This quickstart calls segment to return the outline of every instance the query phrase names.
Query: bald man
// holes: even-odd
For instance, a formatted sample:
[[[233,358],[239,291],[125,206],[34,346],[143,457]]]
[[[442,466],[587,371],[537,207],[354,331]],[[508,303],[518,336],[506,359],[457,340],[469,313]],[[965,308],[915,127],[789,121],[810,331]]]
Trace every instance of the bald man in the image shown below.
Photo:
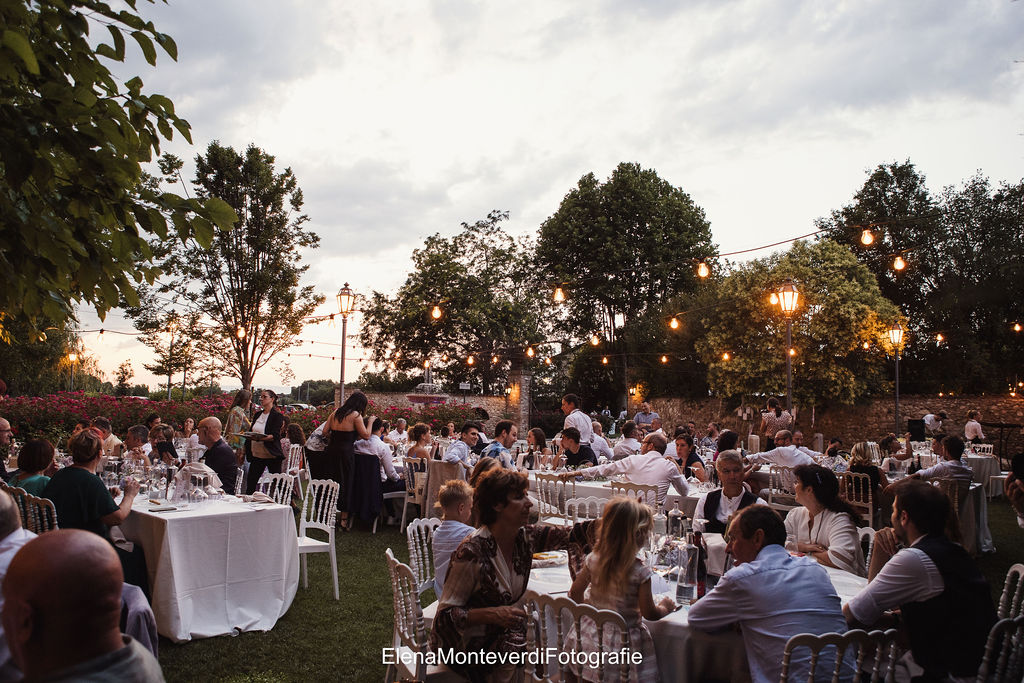
[[[0,446],[9,446],[11,442],[13,433],[9,421],[3,418],[0,418]]]
[[[33,532],[23,529],[18,508],[12,497],[5,492],[0,492],[0,583],[6,574],[9,565],[15,554],[27,543],[37,536]],[[10,653],[0,628],[0,681],[17,680],[21,678],[21,673],[11,659]],[[3,607],[3,599],[0,593],[0,612]]]
[[[225,493],[234,494],[238,472],[236,456],[234,450],[221,438],[222,428],[222,422],[216,417],[211,416],[201,420],[197,426],[198,440],[206,449],[203,459],[208,467],[214,470],[220,479]]]
[[[159,665],[150,652],[130,637],[120,634],[122,575],[120,562],[112,547],[100,537],[85,531],[69,529],[49,532],[28,542],[13,559],[3,582],[4,609],[2,619],[6,638],[14,661],[24,673],[27,680],[70,681],[103,680],[159,682],[164,680]]]

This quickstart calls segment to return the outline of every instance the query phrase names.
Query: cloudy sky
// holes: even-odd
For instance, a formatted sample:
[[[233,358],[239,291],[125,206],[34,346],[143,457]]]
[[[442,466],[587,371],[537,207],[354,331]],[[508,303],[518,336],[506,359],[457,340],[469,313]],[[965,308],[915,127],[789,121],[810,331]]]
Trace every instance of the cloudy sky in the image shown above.
[[[137,57],[117,73],[142,76],[148,90],[169,96],[192,126],[195,147],[176,141],[166,149],[190,159],[213,139],[240,149],[253,142],[295,170],[321,247],[306,255],[309,282],[328,297],[324,312],[335,306],[334,295],[345,280],[360,292],[394,291],[406,277],[411,251],[433,232],[450,233],[498,208],[510,211],[509,231],[532,234],[584,173],[606,178],[620,161],[638,162],[689,193],[706,212],[722,252],[750,248],[812,231],[814,219],[847,202],[876,164],[911,159],[925,175],[933,192],[982,170],[994,181],[1020,181],[1024,156],[1024,1],[891,1],[823,2],[642,0],[475,2],[451,0],[359,3],[316,0],[170,0],[170,5],[140,3],[141,13],[178,42],[178,62],[161,55],[154,70]],[[141,366],[150,351],[127,337],[98,342],[94,333],[83,338],[109,376],[122,361],[132,358],[137,381],[157,383]],[[337,361],[290,358],[297,379],[337,377]],[[308,327],[302,339],[338,343],[340,330],[324,324]],[[335,355],[338,347],[305,343],[296,354]],[[262,385],[281,384],[274,362],[255,378]],[[116,311],[104,323],[107,329],[132,329]],[[95,314],[82,310],[82,329],[97,327]],[[346,377],[356,378],[362,363],[349,362]]]

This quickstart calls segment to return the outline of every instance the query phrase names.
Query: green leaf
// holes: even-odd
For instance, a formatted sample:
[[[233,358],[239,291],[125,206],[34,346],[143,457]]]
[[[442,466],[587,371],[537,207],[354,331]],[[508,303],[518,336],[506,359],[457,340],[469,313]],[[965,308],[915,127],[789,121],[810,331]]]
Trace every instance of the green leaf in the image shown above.
[[[177,61],[178,50],[175,42],[171,36],[161,33],[156,33],[155,37],[158,43],[173,60]]]
[[[117,27],[108,25],[108,29],[111,34],[114,44],[114,48],[115,52],[114,57],[117,61],[123,61],[125,57],[125,51],[126,47],[124,37],[122,31]]]
[[[196,216],[191,221],[196,241],[203,249],[208,249],[212,243],[214,232],[214,226],[207,220],[200,216]]]
[[[3,45],[11,50],[21,58],[30,73],[38,75],[40,72],[37,60],[29,42],[21,33],[9,29],[3,31],[2,41]]]
[[[192,143],[191,130],[189,123],[183,119],[175,118],[173,121],[173,125],[190,144]]]
[[[228,203],[217,197],[212,197],[205,200],[204,205],[209,217],[217,226],[223,230],[230,230],[239,220],[237,213]]]
[[[132,32],[132,36],[139,45],[142,50],[147,62],[152,66],[156,66],[156,51],[152,41],[146,34],[137,30]]]

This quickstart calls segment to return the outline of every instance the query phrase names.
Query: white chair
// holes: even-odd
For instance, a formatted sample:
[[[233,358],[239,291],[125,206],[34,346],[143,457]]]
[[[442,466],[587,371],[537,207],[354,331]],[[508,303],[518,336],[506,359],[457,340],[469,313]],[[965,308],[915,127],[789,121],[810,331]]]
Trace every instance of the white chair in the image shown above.
[[[58,528],[56,508],[51,500],[24,493],[24,501],[26,514],[22,521],[25,529],[37,534],[41,534]]]
[[[298,495],[300,499],[304,499],[303,480],[309,480],[308,470],[304,466],[304,447],[298,444],[294,444],[290,446],[285,467],[282,471],[295,477],[295,483]]]
[[[856,671],[867,673],[864,669],[866,665],[872,665],[870,679],[871,683],[882,681],[889,683],[893,680],[895,664],[897,658],[896,645],[896,629],[890,629],[886,631],[874,631],[852,630],[845,633],[828,633],[820,635],[806,634],[795,635],[787,641],[783,655],[780,683],[788,682],[791,657],[797,648],[806,647],[811,651],[810,670],[808,674],[795,680],[806,681],[822,681],[829,680],[835,683],[840,682],[846,651],[852,648],[857,653],[855,661]],[[816,675],[816,667],[822,654],[826,649],[830,650],[829,654],[834,654],[834,663],[830,678],[825,674]]]
[[[994,444],[974,444],[973,447],[974,451],[979,455],[986,455],[990,456],[994,455]]]
[[[290,505],[294,482],[294,477],[286,473],[274,473],[272,474],[266,474],[266,478],[261,487],[263,492],[274,500],[274,502],[283,505]]]
[[[434,566],[432,550],[432,536],[435,529],[441,524],[441,520],[437,518],[417,519],[410,522],[406,530],[410,561],[412,569],[417,581],[417,593],[421,594],[433,586],[434,574]]]
[[[339,600],[339,590],[335,538],[335,523],[337,508],[337,501],[340,487],[338,483],[330,480],[311,480],[307,485],[300,520],[298,535],[298,550],[300,555],[303,587],[308,589],[307,554],[325,552],[329,554],[335,599]],[[308,536],[308,532],[311,528],[327,533],[326,542]]]
[[[605,505],[608,501],[606,499],[590,496],[592,497],[573,498],[566,501],[565,506],[567,517],[573,525],[582,520],[597,519],[601,517]]]
[[[403,463],[406,486],[406,496],[403,504],[402,517],[399,531],[404,531],[406,527],[407,512],[409,505],[416,505],[420,510],[420,515],[425,514],[424,507],[427,490],[427,462],[426,458],[405,457]]]
[[[408,493],[406,489],[384,493],[382,495],[382,501],[393,500],[402,500],[403,510],[408,497]],[[378,524],[388,509],[385,505],[382,505],[381,512],[374,521],[371,533],[375,534],[377,529]]]
[[[977,683],[999,683],[1024,680],[1024,614],[1011,618],[1004,618],[997,622],[990,631],[986,644],[985,652],[976,679]]]
[[[1016,563],[1010,567],[1006,577],[998,608],[998,618],[1003,619],[1016,617],[1022,613],[1022,600],[1024,600],[1024,564]]]
[[[237,472],[235,482],[234,493],[235,497],[241,495],[243,482],[246,474],[244,468],[237,468]]]
[[[871,527],[862,527],[857,529],[859,542],[864,550],[866,576],[870,567],[871,555],[876,530]],[[866,548],[863,547],[866,540]]]
[[[647,504],[653,512],[657,511],[661,502],[659,499],[659,486],[651,484],[639,484],[627,482],[611,482],[612,496],[625,496],[633,498]]]
[[[423,620],[423,614],[416,588],[416,580],[410,567],[398,561],[389,547],[385,552],[392,584],[394,621],[393,644],[395,651],[395,664],[388,665],[385,681],[389,683],[398,680],[435,681],[461,681],[465,680],[443,665],[427,665],[422,656],[417,657],[414,653],[424,654],[429,648]],[[415,668],[409,668],[404,662],[415,661]]]
[[[840,486],[841,496],[847,500],[851,506],[858,510],[863,518],[867,521],[869,526],[873,528],[874,524],[874,504],[872,483],[869,475],[864,473],[845,472],[840,475]]]
[[[796,507],[794,482],[795,478],[793,468],[775,465],[770,465],[769,472],[768,503],[770,507],[784,513]]]
[[[558,474],[537,472],[535,476],[537,488],[539,523],[557,526],[565,526],[568,522],[564,505],[567,500],[575,497],[575,480],[566,481],[561,479]]]

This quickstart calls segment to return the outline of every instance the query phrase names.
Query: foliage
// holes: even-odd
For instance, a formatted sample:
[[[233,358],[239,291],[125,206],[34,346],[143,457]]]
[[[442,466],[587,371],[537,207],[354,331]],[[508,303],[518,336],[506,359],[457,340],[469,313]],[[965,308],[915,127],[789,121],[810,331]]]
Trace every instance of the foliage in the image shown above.
[[[828,240],[813,243],[795,242],[787,252],[741,265],[726,277],[718,291],[719,306],[699,314],[706,333],[696,344],[703,361],[709,365],[710,384],[716,393],[724,397],[778,395],[785,394],[785,319],[778,306],[769,303],[769,292],[791,277],[800,291],[799,307],[793,318],[793,401],[804,405],[849,404],[889,389],[890,371],[885,352],[891,349],[886,331],[899,314],[895,306],[881,295],[874,275],[843,246]],[[724,352],[730,353],[730,361],[721,359]]]
[[[398,372],[422,372],[424,360],[430,362],[436,382],[453,392],[460,382],[472,382],[486,394],[503,384],[508,373],[524,364],[526,347],[544,340],[546,295],[537,284],[537,274],[532,262],[532,246],[528,241],[512,239],[499,225],[509,214],[493,210],[486,218],[471,225],[463,223],[461,233],[448,239],[436,234],[426,240],[423,247],[412,252],[413,270],[393,299],[375,291],[365,306],[360,341],[378,364],[384,362]],[[434,320],[430,314],[436,304],[444,310],[440,319]],[[468,356],[474,356],[474,366],[467,365]]]
[[[370,399],[366,414],[376,415],[388,421],[393,425],[398,418],[404,418],[410,426],[422,421],[430,425],[435,432],[443,425],[452,422],[459,426],[465,421],[478,419],[476,411],[470,404],[452,402],[436,405],[427,405],[415,408],[390,404],[385,406]],[[317,408],[297,411],[289,414],[290,421],[300,425],[307,435],[320,424],[326,420],[334,410],[333,406],[322,406]]]
[[[356,382],[357,386],[365,391],[392,392],[408,392],[414,390],[418,384],[424,382],[424,377],[422,373],[397,372],[392,373],[387,370],[373,371],[368,368],[364,368]]]
[[[128,383],[134,376],[134,372],[129,359],[120,364],[115,372],[116,385],[114,393],[118,396],[123,396],[130,395],[132,387]]]
[[[244,387],[251,387],[254,373],[291,345],[303,327],[303,320],[325,299],[309,286],[300,286],[300,277],[309,267],[301,264],[301,249],[318,247],[319,237],[305,228],[309,216],[300,213],[305,200],[290,167],[278,173],[274,157],[252,144],[241,154],[215,141],[209,145],[205,156],[198,154],[194,187],[200,199],[220,198],[227,202],[240,218],[235,230],[215,235],[210,245],[191,238],[161,253],[159,244],[151,245],[162,257],[161,265],[168,275],[154,290],[174,302],[171,306],[184,306],[202,319],[181,327],[197,355],[215,362],[238,378]],[[159,327],[169,315],[169,305],[150,295],[143,305],[127,310],[141,330],[155,323]],[[171,154],[161,158],[161,171],[165,181],[175,181],[183,163]],[[189,354],[185,346],[173,353]]]
[[[336,384],[333,380],[326,379],[322,380],[305,380],[297,387],[292,387],[291,391],[291,395],[296,402],[307,403],[316,406],[333,401]]]
[[[173,40],[135,13],[135,2],[128,3],[131,10],[116,10],[100,0],[38,0],[34,2],[7,2],[0,4],[0,24],[4,29],[0,47],[0,309],[0,337],[8,336],[12,319],[25,319],[32,339],[51,321],[70,320],[75,303],[91,304],[101,317],[122,300],[135,304],[137,282],[152,282],[158,274],[147,238],[189,240],[209,246],[216,227],[227,228],[236,218],[226,203],[214,198],[184,199],[170,192],[158,192],[141,184],[141,164],[159,152],[161,138],[171,140],[174,129],[189,140],[189,124],[178,116],[170,99],[158,94],[145,94],[140,78],[116,79],[102,60],[125,61],[127,35],[137,43],[148,63],[155,66],[158,46],[174,60],[178,51]],[[89,32],[100,23],[108,30],[110,42],[102,43]]]
[[[10,395],[32,395],[50,393],[68,388],[72,371],[74,370],[76,388],[92,391],[99,390],[102,382],[96,359],[80,350],[81,341],[77,334],[65,326],[44,320],[45,333],[33,340],[32,326],[24,320],[13,319],[9,321],[10,342],[0,341],[0,367]],[[68,352],[77,350],[78,358],[73,367],[68,358]]]

